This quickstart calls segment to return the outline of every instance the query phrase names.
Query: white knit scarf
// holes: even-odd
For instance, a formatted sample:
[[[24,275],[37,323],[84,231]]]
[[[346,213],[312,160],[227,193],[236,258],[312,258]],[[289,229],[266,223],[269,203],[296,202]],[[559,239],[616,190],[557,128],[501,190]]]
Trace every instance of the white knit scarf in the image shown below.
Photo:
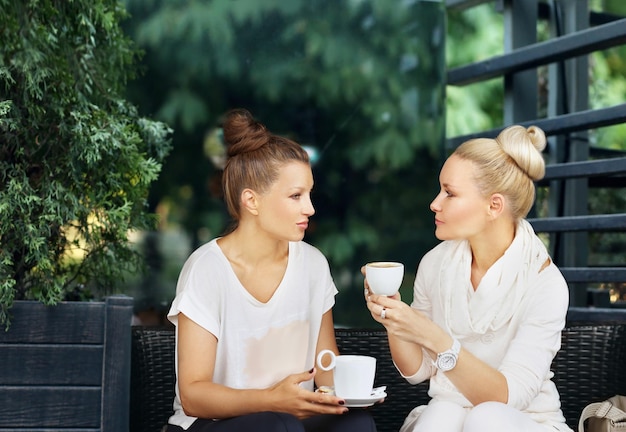
[[[548,253],[544,245],[536,235],[531,225],[526,220],[520,220],[516,228],[515,238],[503,255],[487,271],[475,292],[470,287],[470,280],[472,255],[468,241],[451,241],[441,262],[439,291],[444,309],[446,324],[454,334],[461,337],[476,334],[482,334],[497,330],[510,320],[527,288],[537,276],[541,268],[549,257]]]

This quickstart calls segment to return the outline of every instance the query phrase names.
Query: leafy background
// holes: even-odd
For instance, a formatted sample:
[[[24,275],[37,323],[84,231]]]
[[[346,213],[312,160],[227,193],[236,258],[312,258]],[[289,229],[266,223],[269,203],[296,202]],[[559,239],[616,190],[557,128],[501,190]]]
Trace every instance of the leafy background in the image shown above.
[[[336,0],[194,0],[125,0],[131,19],[124,22],[127,33],[144,50],[142,75],[129,87],[129,98],[145,113],[174,127],[173,149],[150,193],[150,206],[162,217],[159,232],[142,234],[136,241],[146,253],[152,270],[141,279],[131,279],[128,289],[143,306],[166,309],[174,293],[176,278],[184,259],[194,247],[220,234],[227,222],[219,186],[219,169],[212,161],[220,118],[231,107],[247,107],[274,132],[287,135],[317,151],[319,158],[314,166],[316,212],[306,238],[328,256],[339,293],[335,315],[339,325],[373,325],[362,303],[361,264],[373,259],[392,259],[404,262],[407,270],[402,289],[404,299],[409,300],[415,271],[419,258],[436,243],[429,204],[437,189],[437,174],[445,155],[444,138],[492,128],[502,124],[503,86],[501,78],[460,88],[443,86],[446,68],[462,65],[503,52],[503,18],[491,3],[447,15],[438,1]],[[626,51],[621,47],[593,54],[590,63],[591,104],[595,108],[622,103],[626,95]],[[592,131],[592,145],[625,151],[626,124]],[[590,198],[590,212],[623,211],[626,200],[622,191],[604,190]],[[608,253],[623,260],[623,239],[617,234],[605,239],[593,238],[591,261],[604,262]],[[590,0],[593,10],[626,15],[625,2]],[[539,37],[547,38],[545,26],[538,24]]]
[[[8,312],[14,300],[35,299],[51,305],[66,298],[69,290],[75,298],[90,290],[101,291],[113,286],[128,273],[138,271],[144,260],[128,240],[128,231],[152,229],[155,217],[144,212],[150,183],[159,175],[161,163],[169,151],[169,128],[163,123],[139,116],[136,108],[125,99],[126,84],[133,76],[136,47],[118,24],[127,14],[116,0],[76,0],[71,2],[47,0],[23,1],[0,0],[0,171],[0,325],[10,323]]]

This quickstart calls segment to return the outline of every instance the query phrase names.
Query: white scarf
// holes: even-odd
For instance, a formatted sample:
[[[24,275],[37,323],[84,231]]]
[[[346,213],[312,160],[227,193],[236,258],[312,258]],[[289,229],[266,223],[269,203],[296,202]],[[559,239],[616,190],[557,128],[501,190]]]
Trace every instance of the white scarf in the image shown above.
[[[472,255],[468,240],[450,241],[441,263],[439,291],[444,309],[445,322],[451,331],[458,336],[481,334],[497,330],[511,319],[522,297],[549,257],[548,253],[543,243],[536,235],[532,227],[527,221],[522,219],[518,222],[514,240],[504,254],[486,272],[475,292],[470,287]]]

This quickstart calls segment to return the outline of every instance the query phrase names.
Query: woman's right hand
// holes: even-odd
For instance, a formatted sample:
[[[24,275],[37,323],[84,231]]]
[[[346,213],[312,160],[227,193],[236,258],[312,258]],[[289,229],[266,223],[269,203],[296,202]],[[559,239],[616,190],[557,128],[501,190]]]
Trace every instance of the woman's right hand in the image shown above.
[[[271,410],[289,413],[301,419],[321,414],[334,414],[339,415],[347,412],[348,408],[344,406],[345,401],[341,398],[328,394],[317,392],[312,392],[301,387],[300,383],[312,380],[317,370],[313,369],[311,371],[290,375],[285,378],[268,389],[268,400],[271,406]]]

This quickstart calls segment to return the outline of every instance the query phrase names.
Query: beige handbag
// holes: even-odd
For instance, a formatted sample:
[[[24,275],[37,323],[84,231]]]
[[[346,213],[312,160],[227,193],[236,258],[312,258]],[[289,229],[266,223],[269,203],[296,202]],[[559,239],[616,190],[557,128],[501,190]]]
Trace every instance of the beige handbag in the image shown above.
[[[586,406],[583,410],[579,421],[578,432],[626,432],[626,396],[616,395],[607,400],[602,402],[592,403]]]

